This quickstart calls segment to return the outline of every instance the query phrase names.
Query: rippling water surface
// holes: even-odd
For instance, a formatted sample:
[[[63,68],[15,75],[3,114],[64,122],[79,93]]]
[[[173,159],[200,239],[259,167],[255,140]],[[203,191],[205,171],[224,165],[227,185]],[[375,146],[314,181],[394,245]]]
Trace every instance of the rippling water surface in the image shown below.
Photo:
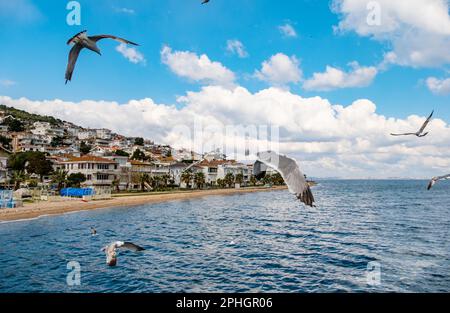
[[[107,209],[0,224],[0,292],[333,292],[337,291],[368,292],[450,292],[450,183],[440,183],[430,192],[425,191],[426,181],[322,181],[313,191],[318,201],[318,208],[306,208],[297,203],[287,191],[279,191],[227,196],[218,196],[128,208]],[[101,247],[114,240],[130,240],[147,248],[143,253],[119,251],[118,267],[107,267]],[[68,261],[78,261],[81,266],[81,286],[69,287],[66,282]],[[380,285],[372,286],[367,284],[368,262],[377,261],[381,267]],[[97,228],[98,236],[90,236],[90,226]]]

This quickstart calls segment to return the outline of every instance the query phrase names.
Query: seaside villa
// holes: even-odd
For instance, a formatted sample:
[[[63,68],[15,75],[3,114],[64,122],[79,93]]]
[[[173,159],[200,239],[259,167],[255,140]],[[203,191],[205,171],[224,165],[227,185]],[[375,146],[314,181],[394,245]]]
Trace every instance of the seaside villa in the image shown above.
[[[83,173],[86,177],[86,182],[83,183],[83,186],[111,186],[114,180],[119,177],[121,173],[119,167],[118,163],[112,160],[100,157],[89,155],[84,156],[71,158],[66,161],[62,162],[64,168],[68,173],[68,175],[75,173]]]

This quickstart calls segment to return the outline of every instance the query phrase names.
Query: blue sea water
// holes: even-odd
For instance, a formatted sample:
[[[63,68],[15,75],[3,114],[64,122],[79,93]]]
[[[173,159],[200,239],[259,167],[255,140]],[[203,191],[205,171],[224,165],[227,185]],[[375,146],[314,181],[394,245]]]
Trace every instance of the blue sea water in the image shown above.
[[[217,196],[132,207],[96,210],[0,224],[0,292],[391,292],[450,292],[450,182],[440,182],[429,192],[425,189],[427,181],[367,181],[363,180],[339,181],[321,181],[313,190],[318,204],[318,208],[304,208],[286,191],[277,191],[227,196]],[[147,248],[141,253],[119,251],[118,267],[107,267],[101,247],[115,240],[128,240]],[[81,267],[81,286],[68,286],[66,280],[69,261],[77,261]],[[371,264],[379,264],[379,279],[376,284],[368,284],[367,277],[375,273]],[[90,226],[97,228],[98,236],[90,236]]]

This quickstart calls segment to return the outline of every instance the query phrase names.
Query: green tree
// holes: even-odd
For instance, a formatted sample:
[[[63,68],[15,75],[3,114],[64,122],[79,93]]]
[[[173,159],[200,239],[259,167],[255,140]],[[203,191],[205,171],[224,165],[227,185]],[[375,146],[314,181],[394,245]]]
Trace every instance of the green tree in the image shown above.
[[[152,181],[150,175],[147,173],[141,173],[139,177],[139,182],[141,187],[141,191],[144,192],[145,190],[145,185],[147,184],[151,185],[152,183]]]
[[[83,141],[80,144],[80,151],[82,155],[84,155],[89,154],[92,148],[92,146],[88,144]]]
[[[11,117],[7,117],[3,122],[4,125],[8,126],[8,131],[11,132],[21,132],[25,130],[24,123],[17,119]]]
[[[39,175],[41,182],[43,177],[44,176],[50,174],[53,170],[52,163],[50,160],[46,159],[45,155],[43,153],[37,152],[39,153],[34,153],[32,154],[27,158],[26,169],[28,173],[33,173]]]
[[[231,173],[227,173],[225,176],[224,180],[225,184],[229,187],[232,187],[233,183],[234,185],[235,179],[235,178],[233,174]]]
[[[220,178],[216,180],[217,185],[221,188],[225,188],[226,186],[226,184],[224,180]]]
[[[198,189],[202,189],[205,184],[206,180],[205,181],[205,176],[203,172],[197,172],[194,177],[194,181]]]
[[[274,185],[282,185],[284,184],[284,180],[281,175],[281,174],[277,172],[277,174],[276,172],[273,176],[272,174],[271,181]]]
[[[140,149],[136,149],[133,154],[131,158],[131,159],[136,160],[146,160],[146,156],[144,152],[143,153]]]
[[[23,183],[28,179],[28,175],[23,170],[19,170],[17,171],[13,171],[12,179],[11,180],[12,184],[14,184],[14,190],[16,190],[20,188],[21,183]]]
[[[189,189],[193,176],[192,172],[189,170],[185,171],[184,171],[181,176],[181,181],[186,184]]]
[[[0,135],[0,146],[2,146],[7,149],[10,150],[11,148],[11,141],[13,141],[9,138],[2,135]]]
[[[120,156],[129,157],[130,155],[130,154],[122,150],[119,149],[115,151],[115,155]]]
[[[244,175],[241,173],[240,173],[236,175],[235,179],[235,183],[241,185],[243,184],[244,180]]]
[[[69,187],[73,187],[80,188],[81,184],[86,181],[86,177],[84,174],[80,173],[71,173],[67,178],[67,184]]]
[[[63,169],[59,169],[55,171],[54,171],[51,177],[51,181],[52,183],[57,185],[57,189],[58,191],[62,189],[66,183],[67,181],[67,171],[61,170]]]
[[[265,185],[272,184],[272,175],[270,174],[266,174],[262,179],[262,181]]]
[[[257,182],[257,180],[255,176],[253,174],[250,178],[250,183],[252,186],[256,186]]]
[[[144,146],[144,139],[140,137],[136,137],[138,138],[135,138],[134,144],[140,146]]]
[[[55,136],[57,137],[53,137],[51,143],[49,144],[53,147],[58,147],[64,144],[63,143],[64,138],[60,136]]]

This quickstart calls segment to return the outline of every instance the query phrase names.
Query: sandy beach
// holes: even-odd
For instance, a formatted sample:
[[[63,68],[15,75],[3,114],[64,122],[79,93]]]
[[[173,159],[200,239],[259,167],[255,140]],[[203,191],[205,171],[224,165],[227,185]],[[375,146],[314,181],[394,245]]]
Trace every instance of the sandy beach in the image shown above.
[[[104,208],[108,208],[130,206],[134,206],[151,203],[158,203],[168,201],[172,201],[189,199],[208,196],[223,195],[230,195],[242,193],[260,192],[286,189],[286,186],[271,187],[273,188],[258,187],[235,189],[201,190],[181,191],[162,193],[119,195],[113,197],[113,199],[84,202],[80,199],[63,201],[50,202],[44,201],[33,203],[25,203],[23,207],[11,209],[0,209],[0,221],[10,221],[35,218],[46,215],[55,215],[79,211],[92,210]]]

